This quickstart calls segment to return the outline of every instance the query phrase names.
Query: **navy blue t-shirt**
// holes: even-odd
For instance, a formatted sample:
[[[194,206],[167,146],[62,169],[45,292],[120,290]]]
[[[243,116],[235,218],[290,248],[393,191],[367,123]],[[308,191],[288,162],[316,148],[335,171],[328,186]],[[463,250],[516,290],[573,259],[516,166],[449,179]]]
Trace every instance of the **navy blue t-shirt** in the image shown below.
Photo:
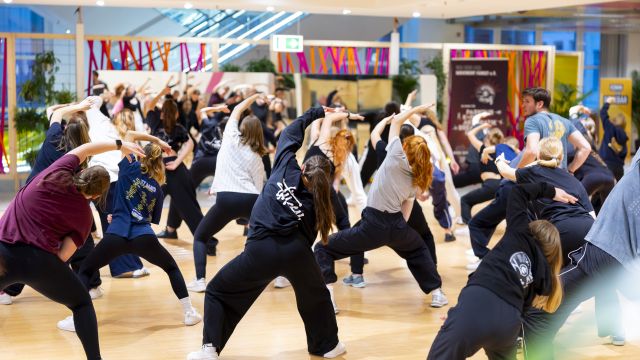
[[[588,213],[594,210],[590,201],[589,196],[581,182],[567,171],[560,168],[550,168],[539,165],[534,165],[516,170],[516,178],[518,184],[529,183],[547,183],[555,187],[562,189],[579,200],[574,204],[567,204],[559,202],[546,198],[537,200],[534,204],[536,212],[542,218],[554,222],[577,216],[592,216]]]
[[[36,158],[35,163],[29,176],[27,179],[28,182],[42,171],[59,159],[66,153],[59,148],[63,132],[62,124],[54,122],[47,131],[46,136],[41,148],[38,153]]]
[[[149,223],[159,224],[162,210],[163,194],[160,186],[157,181],[142,173],[140,162],[136,161],[130,162],[125,156],[119,164],[119,173],[114,200],[112,217],[112,221],[106,232],[130,239],[144,235],[153,235],[154,233]]]

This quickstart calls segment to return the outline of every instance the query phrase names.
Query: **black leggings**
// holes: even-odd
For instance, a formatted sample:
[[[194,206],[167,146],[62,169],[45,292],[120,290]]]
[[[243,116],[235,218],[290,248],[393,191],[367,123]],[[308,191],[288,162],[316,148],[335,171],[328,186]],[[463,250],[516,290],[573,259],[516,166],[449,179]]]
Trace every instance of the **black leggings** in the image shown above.
[[[338,343],[338,330],[336,319],[329,292],[324,283],[317,264],[307,241],[297,238],[269,238],[248,241],[243,252],[220,269],[208,285],[206,290],[204,312],[203,344],[212,344],[218,352],[222,350],[239,322],[258,297],[272,280],[278,276],[285,276],[291,283],[295,294],[298,311],[305,325],[308,353],[320,356],[334,349]]]
[[[495,197],[496,192],[500,185],[500,179],[488,179],[482,183],[481,187],[468,193],[461,198],[461,216],[464,223],[468,224],[472,217],[471,212],[473,206],[491,200]]]
[[[579,179],[589,195],[592,197],[591,201],[597,215],[600,209],[604,203],[604,202],[614,187],[616,183],[615,177],[611,172],[604,168],[596,169],[592,168],[587,171],[583,171],[581,166],[576,173],[576,178]]]
[[[216,198],[216,202],[209,210],[197,228],[194,235],[193,250],[196,273],[197,279],[205,278],[206,274],[207,250],[207,242],[226,225],[233,220],[241,218],[249,218],[253,207],[258,197],[258,194],[227,192],[218,192]]]
[[[377,157],[376,152],[370,141],[369,140],[367,147],[365,159],[362,165],[361,170],[361,180],[364,188],[369,184],[371,178],[377,169],[378,165]]]
[[[85,287],[71,270],[68,265],[61,261],[56,255],[27,244],[7,244],[0,241],[0,271],[0,285],[0,289],[15,283],[23,283],[28,285],[51,300],[64,305],[72,311],[74,323],[77,335],[83,346],[87,359],[96,360],[101,358],[100,354],[96,314],[90,297]],[[88,273],[87,282],[90,275]]]
[[[317,242],[315,249],[315,255],[321,270],[325,283],[330,284],[337,281],[334,265],[334,261],[384,246],[388,246],[406,261],[409,269],[423,291],[427,293],[441,287],[441,280],[430,254],[420,235],[407,225],[401,213],[390,213],[382,212],[368,206],[363,212],[361,221],[353,227],[331,235],[327,246]]]
[[[587,216],[577,216],[564,219],[560,221],[556,221],[552,224],[558,229],[560,235],[563,259],[563,266],[567,266],[569,263],[569,254],[586,244],[585,238],[595,220],[591,216],[585,215]]]
[[[196,196],[195,185],[184,163],[178,166],[174,171],[166,170],[166,183],[162,189],[165,196],[170,195],[177,211],[179,215],[187,224],[193,235],[203,217],[201,209]],[[165,163],[175,160],[175,157],[168,157],[164,159]]]
[[[621,181],[620,180],[624,175],[624,165],[618,163],[607,161],[605,161],[605,162],[607,166],[611,171],[614,175],[617,181]]]
[[[183,277],[175,261],[164,247],[159,242],[155,235],[143,235],[132,239],[128,239],[112,234],[105,234],[104,238],[100,241],[96,247],[84,261],[78,275],[82,283],[86,286],[91,273],[106,265],[113,259],[120,255],[129,253],[138,255],[153,264],[163,269],[169,277],[174,292],[179,299],[188,297],[188,293],[186,287]]]
[[[453,175],[453,182],[455,187],[458,188],[465,187],[471,185],[477,184],[482,182],[479,163],[468,163],[467,169],[458,173],[457,175]]]
[[[78,272],[83,261],[94,248],[95,244],[92,236],[90,233],[83,246],[78,249],[71,257],[68,262],[74,272]],[[3,291],[9,295],[14,297],[20,295],[24,289],[25,285],[24,283],[15,283],[5,288]],[[102,282],[98,270],[89,276],[88,288],[95,288],[101,285]]]
[[[416,231],[420,236],[424,242],[428,249],[432,259],[437,266],[437,258],[434,238],[426,219],[424,215],[423,209],[416,199],[414,201],[412,209],[407,225]]]
[[[204,156],[194,161],[191,166],[189,173],[196,189],[208,176],[213,176],[215,175],[217,155],[211,156]],[[170,204],[167,222],[167,226],[177,229],[182,224],[182,220],[172,198]]]

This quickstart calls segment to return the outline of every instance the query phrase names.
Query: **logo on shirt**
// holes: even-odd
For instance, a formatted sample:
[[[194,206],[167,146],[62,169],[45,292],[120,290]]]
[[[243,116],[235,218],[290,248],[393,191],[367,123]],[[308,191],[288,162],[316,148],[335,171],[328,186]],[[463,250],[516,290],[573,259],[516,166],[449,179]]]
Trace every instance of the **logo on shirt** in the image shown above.
[[[559,140],[561,140],[565,134],[566,132],[566,128],[561,120],[549,120],[548,122],[548,126],[550,134],[549,135]]]
[[[520,281],[523,288],[525,288],[533,282],[533,276],[531,270],[531,262],[528,256],[523,252],[515,252],[510,258],[510,263],[518,275]]]
[[[301,208],[302,204],[295,196],[294,192],[296,188],[292,186],[287,186],[284,178],[283,181],[277,183],[279,190],[276,194],[276,199],[286,206],[297,216],[298,220],[301,220],[304,214]]]

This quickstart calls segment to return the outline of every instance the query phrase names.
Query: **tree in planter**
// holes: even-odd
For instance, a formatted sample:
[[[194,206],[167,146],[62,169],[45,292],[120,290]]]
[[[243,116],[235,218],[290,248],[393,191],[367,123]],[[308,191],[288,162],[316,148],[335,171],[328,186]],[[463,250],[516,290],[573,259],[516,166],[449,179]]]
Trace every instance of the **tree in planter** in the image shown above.
[[[55,92],[53,89],[55,82],[55,74],[59,69],[58,65],[59,61],[51,50],[37,55],[31,68],[32,74],[31,79],[26,80],[22,85],[20,95],[25,101],[29,102],[52,103],[55,99]]]
[[[569,118],[569,111],[571,107],[580,103],[590,95],[590,92],[582,95],[578,95],[578,91],[576,87],[569,84],[559,83],[556,87],[553,98],[553,100],[550,106],[550,111],[566,118]]]
[[[276,70],[275,66],[271,61],[271,60],[265,57],[261,59],[249,61],[245,66],[245,72],[263,72],[276,74]]]
[[[418,88],[419,83],[418,76],[422,72],[419,66],[419,62],[415,60],[411,60],[401,59],[399,66],[399,74],[392,77],[393,96],[394,100],[400,103],[404,103],[409,93]]]
[[[240,66],[234,64],[226,63],[228,64],[224,64],[220,67],[220,71],[223,72],[240,72],[241,70]]]

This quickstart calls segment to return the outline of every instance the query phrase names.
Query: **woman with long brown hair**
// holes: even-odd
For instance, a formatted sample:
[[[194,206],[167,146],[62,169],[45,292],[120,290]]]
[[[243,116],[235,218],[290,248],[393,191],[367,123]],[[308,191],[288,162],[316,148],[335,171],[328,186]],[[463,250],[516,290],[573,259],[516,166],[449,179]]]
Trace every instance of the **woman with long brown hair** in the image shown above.
[[[314,259],[311,247],[319,232],[322,243],[327,242],[332,220],[330,163],[326,157],[314,156],[305,161],[300,168],[296,159],[296,153],[302,145],[306,128],[315,120],[324,117],[330,119],[345,118],[345,113],[326,113],[322,108],[311,108],[283,131],[279,141],[272,174],[257,200],[251,215],[248,238],[244,251],[220,270],[207,286],[205,301],[203,345],[201,349],[188,355],[189,360],[215,360],[240,321],[260,294],[276,276],[284,276],[289,279],[295,292],[298,309],[306,328],[308,353],[329,358],[334,358],[345,352],[345,346],[338,339],[338,329],[328,290],[323,283],[319,268]]]
[[[162,210],[163,196],[160,188],[165,179],[162,151],[171,151],[169,145],[150,135],[128,132],[125,141],[151,141],[144,148],[144,155],[137,159],[130,153],[122,153],[122,158],[118,165],[120,169],[114,200],[113,212],[110,216],[110,223],[104,237],[83,263],[78,275],[82,283],[87,287],[90,274],[98,270],[120,255],[130,253],[136,254],[163,269],[169,278],[173,290],[182,305],[184,313],[184,324],[188,326],[195,325],[201,321],[201,317],[192,305],[183,277],[175,261],[164,247],[160,244],[149,223],[158,223]],[[70,316],[58,323],[58,328],[68,331],[75,331],[74,316]]]
[[[334,270],[334,262],[340,259],[378,248],[385,245],[390,247],[406,260],[410,270],[424,293],[432,293],[432,307],[445,306],[448,302],[440,289],[441,280],[429,251],[419,234],[407,225],[406,221],[409,217],[416,195],[421,196],[429,189],[432,175],[432,166],[428,147],[424,139],[418,136],[408,136],[402,143],[399,138],[401,125],[414,114],[426,110],[428,106],[419,106],[393,117],[389,133],[388,154],[377,173],[368,196],[368,206],[363,212],[361,222],[353,227],[333,234],[327,243],[320,243],[315,246],[315,255],[328,288],[332,293],[332,284],[338,280]]]
[[[559,233],[551,223],[545,220],[530,221],[528,211],[529,202],[541,198],[551,199],[564,203],[574,203],[577,199],[562,190],[546,183],[517,185],[511,190],[507,212],[507,226],[505,234],[470,277],[466,287],[461,292],[456,306],[449,310],[447,318],[431,346],[427,359],[432,360],[462,360],[472,356],[480,349],[484,349],[490,359],[515,359],[517,339],[522,327],[523,310],[530,305],[554,313],[562,301],[562,286],[558,276],[562,266],[562,251]]]
[[[207,242],[226,225],[231,221],[241,218],[249,218],[253,207],[264,185],[266,178],[262,157],[266,152],[263,135],[262,125],[259,119],[252,115],[241,118],[243,113],[249,108],[252,103],[263,95],[257,94],[248,98],[234,108],[225,127],[221,145],[217,158],[217,172],[222,175],[214,177],[210,193],[216,194],[216,202],[209,210],[198,226],[194,234],[193,250],[196,273],[196,279],[188,285],[188,290],[196,292],[204,292],[206,288],[206,282]],[[215,244],[211,252],[215,253]]]

